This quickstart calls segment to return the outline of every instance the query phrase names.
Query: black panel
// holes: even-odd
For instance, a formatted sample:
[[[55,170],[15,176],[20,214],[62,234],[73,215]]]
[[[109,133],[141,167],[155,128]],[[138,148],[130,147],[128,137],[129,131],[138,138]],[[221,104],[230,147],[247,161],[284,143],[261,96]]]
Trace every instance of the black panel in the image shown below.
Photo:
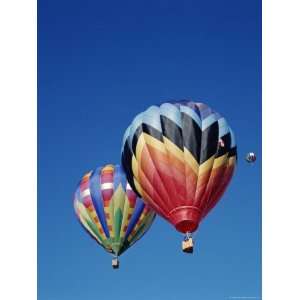
[[[136,130],[133,136],[132,143],[132,148],[134,155],[136,152],[136,147],[140,136],[143,132],[148,134],[154,138],[155,138],[160,141],[163,142],[163,138],[162,133],[153,127],[147,124],[141,124]]]
[[[200,151],[201,145],[202,131],[198,124],[188,115],[182,112],[181,114],[182,118],[182,135],[184,147],[186,147],[192,154],[198,163],[200,162]]]
[[[136,194],[140,196],[138,192],[135,187],[133,177],[134,179],[134,175],[132,169],[132,155],[133,155],[129,147],[128,142],[127,140],[126,142],[123,149],[121,160],[123,168],[126,174],[127,181],[128,181],[132,189]]]
[[[132,144],[132,150],[135,155],[136,152],[136,147],[139,137],[142,133],[143,132],[142,125],[140,125],[136,130],[134,134],[133,133]]]
[[[229,131],[227,134],[222,137],[221,138],[224,144],[224,147],[219,146],[218,151],[216,157],[218,157],[222,156],[226,153],[230,151],[231,139],[231,135]]]
[[[153,127],[147,124],[143,123],[142,126],[142,128],[143,132],[144,132],[155,138],[160,141],[163,142],[163,136],[161,132]]]
[[[237,147],[236,146],[232,148],[229,150],[229,157],[236,156],[237,159]]]
[[[163,135],[164,136],[169,139],[173,143],[182,150],[183,150],[182,130],[181,129],[178,125],[171,120],[166,117],[161,115],[160,117],[161,119],[161,123]]]
[[[211,157],[217,152],[218,146],[218,142],[219,126],[218,121],[216,121],[202,132],[202,142],[201,146],[200,163],[201,164],[207,160]]]

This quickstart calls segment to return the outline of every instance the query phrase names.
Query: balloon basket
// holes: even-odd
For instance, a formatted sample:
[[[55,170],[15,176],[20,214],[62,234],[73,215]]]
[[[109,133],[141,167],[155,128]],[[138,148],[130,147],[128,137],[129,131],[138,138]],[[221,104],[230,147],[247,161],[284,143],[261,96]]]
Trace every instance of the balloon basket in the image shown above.
[[[112,261],[112,268],[114,269],[118,269],[119,267],[119,261],[117,257],[115,258],[113,258]]]
[[[188,253],[192,254],[193,252],[193,245],[194,247],[192,237],[187,237],[189,238],[185,238],[182,242],[182,250],[184,253]]]

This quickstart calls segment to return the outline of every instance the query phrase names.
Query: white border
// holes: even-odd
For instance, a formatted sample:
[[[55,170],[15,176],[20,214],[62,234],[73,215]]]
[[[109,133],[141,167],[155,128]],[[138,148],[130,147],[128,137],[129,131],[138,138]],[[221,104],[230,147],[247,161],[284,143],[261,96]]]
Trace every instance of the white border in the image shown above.
[[[263,296],[264,300],[300,299],[300,265],[299,261],[300,251],[300,224],[299,189],[300,185],[299,164],[299,127],[300,76],[299,15],[300,9],[298,0],[263,0]],[[1,148],[0,162],[2,211],[0,221],[1,246],[0,265],[1,299],[36,299],[36,131],[36,1],[15,1],[2,1],[0,5],[0,34],[1,38],[0,55],[0,105],[0,120]]]
[[[299,164],[300,138],[299,134],[300,126],[299,104],[300,100],[300,29],[300,6],[297,0],[278,1],[274,0],[263,0],[263,144],[263,286],[263,300],[285,300],[300,299],[300,240],[300,173]]]
[[[0,106],[0,132],[1,140],[0,149],[1,199],[0,230],[0,299],[6,300],[15,299],[25,299],[32,300],[36,299],[37,289],[37,281],[36,208],[36,191],[37,187],[36,180],[36,149],[37,145],[36,138],[37,123],[36,118],[36,40],[36,27],[37,23],[36,2],[31,0],[0,1]]]

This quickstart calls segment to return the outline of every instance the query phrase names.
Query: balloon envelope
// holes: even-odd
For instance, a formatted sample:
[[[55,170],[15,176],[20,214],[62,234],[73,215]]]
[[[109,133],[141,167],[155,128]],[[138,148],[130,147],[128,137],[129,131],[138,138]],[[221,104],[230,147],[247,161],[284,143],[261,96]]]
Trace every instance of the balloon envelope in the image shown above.
[[[144,235],[151,225],[155,217],[155,212],[139,198],[132,190],[121,167],[117,165],[106,165],[90,172],[83,176],[76,190],[74,200],[74,207],[77,215],[80,222],[93,239],[107,251],[116,255],[120,255]]]
[[[205,104],[188,101],[177,101],[149,107],[146,111],[136,116],[124,134],[122,150],[122,163],[128,179],[133,189],[158,213],[174,225],[177,230],[183,233],[196,231],[199,223],[215,205],[219,200],[229,183],[235,168],[237,156],[236,144],[233,132],[223,117]]]
[[[252,163],[256,161],[256,157],[255,153],[251,152],[249,152],[246,156],[246,160],[247,162]]]

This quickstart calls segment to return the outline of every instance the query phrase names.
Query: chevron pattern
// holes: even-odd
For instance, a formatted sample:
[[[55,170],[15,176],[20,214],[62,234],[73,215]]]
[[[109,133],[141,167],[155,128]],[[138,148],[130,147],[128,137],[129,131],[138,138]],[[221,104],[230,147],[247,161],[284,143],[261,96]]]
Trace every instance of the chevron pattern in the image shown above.
[[[200,212],[199,223],[215,205],[225,191],[234,171],[237,158],[237,149],[234,134],[224,118],[205,104],[188,101],[180,101],[171,103],[164,103],[159,106],[152,106],[135,118],[124,134],[122,150],[122,164],[130,184],[136,193],[142,197],[156,212],[171,222],[170,214],[179,207],[185,206],[197,208]]]

